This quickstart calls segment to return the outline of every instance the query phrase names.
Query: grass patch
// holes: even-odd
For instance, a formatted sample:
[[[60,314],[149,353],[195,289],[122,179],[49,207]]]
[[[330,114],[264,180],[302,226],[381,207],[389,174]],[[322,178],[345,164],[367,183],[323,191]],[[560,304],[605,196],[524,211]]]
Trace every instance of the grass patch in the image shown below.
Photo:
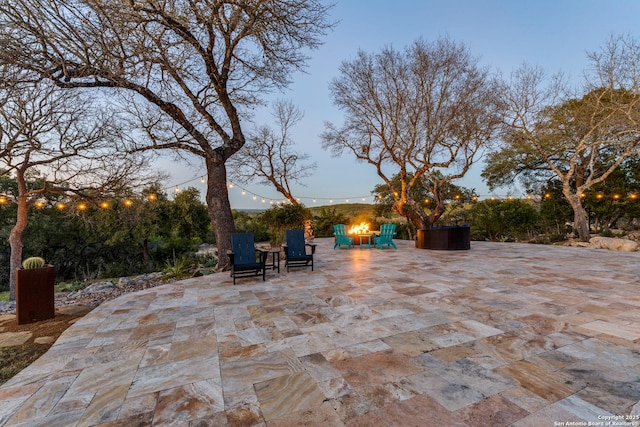
[[[32,363],[36,360],[50,348],[50,345],[38,344],[23,344],[25,345],[6,347],[0,347],[0,359],[2,362],[0,365],[0,386]]]
[[[1,292],[0,293],[0,301],[9,301],[9,297],[10,293],[9,291],[3,291]]]

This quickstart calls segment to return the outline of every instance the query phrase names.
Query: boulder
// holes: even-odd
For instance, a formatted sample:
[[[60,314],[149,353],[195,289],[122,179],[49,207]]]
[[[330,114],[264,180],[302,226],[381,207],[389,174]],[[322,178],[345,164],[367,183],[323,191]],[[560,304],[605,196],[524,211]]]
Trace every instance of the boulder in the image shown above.
[[[92,284],[88,286],[80,292],[87,294],[88,293],[96,293],[109,292],[113,291],[116,287],[112,282],[104,281],[106,282],[99,282]]]
[[[601,249],[606,249],[613,250],[630,252],[638,250],[638,243],[634,241],[626,239],[615,238],[607,237],[597,236],[590,239],[588,248]]]
[[[116,285],[117,287],[121,289],[125,289],[131,287],[135,285],[135,281],[132,279],[128,277],[120,277]]]

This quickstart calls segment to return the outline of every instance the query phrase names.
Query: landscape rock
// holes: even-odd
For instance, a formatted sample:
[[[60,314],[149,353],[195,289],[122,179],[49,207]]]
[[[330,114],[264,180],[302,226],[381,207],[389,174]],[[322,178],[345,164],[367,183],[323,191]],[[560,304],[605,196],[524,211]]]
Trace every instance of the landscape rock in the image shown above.
[[[33,332],[27,331],[22,332],[7,332],[3,333],[0,337],[0,347],[8,347],[21,345],[27,342],[31,337]]]
[[[565,245],[565,246],[578,247],[589,247],[589,242],[585,242],[577,240],[569,240]]]
[[[34,343],[37,344],[51,344],[56,341],[56,337],[49,336],[45,336],[43,337],[39,337],[34,339]]]
[[[589,248],[600,249],[605,249],[629,252],[636,251],[638,250],[639,246],[637,242],[632,240],[626,239],[597,236],[591,238],[589,242]]]
[[[132,286],[135,282],[132,278],[126,277],[120,277],[116,285],[116,287],[120,288],[121,289],[125,289],[128,287]]]
[[[109,292],[113,291],[116,287],[112,282],[105,281],[107,282],[98,282],[90,285],[81,291],[81,293],[90,293],[105,292]]]

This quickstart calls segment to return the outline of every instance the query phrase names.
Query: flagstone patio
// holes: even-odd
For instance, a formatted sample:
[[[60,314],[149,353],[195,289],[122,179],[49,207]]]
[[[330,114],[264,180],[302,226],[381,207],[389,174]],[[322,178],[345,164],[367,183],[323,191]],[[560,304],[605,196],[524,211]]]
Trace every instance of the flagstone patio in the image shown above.
[[[604,422],[627,416],[615,421],[639,426],[640,402],[640,253],[623,253],[581,248],[502,243],[472,242],[470,251],[432,251],[413,248],[412,242],[397,240],[398,249],[333,249],[333,239],[317,239],[315,268],[269,271],[266,282],[254,278],[240,279],[235,287],[227,273],[190,279],[126,295],[101,305],[69,328],[44,356],[0,388],[0,424],[8,426],[137,426],[150,425],[201,426],[422,426],[427,425],[514,426],[553,426],[575,422]]]

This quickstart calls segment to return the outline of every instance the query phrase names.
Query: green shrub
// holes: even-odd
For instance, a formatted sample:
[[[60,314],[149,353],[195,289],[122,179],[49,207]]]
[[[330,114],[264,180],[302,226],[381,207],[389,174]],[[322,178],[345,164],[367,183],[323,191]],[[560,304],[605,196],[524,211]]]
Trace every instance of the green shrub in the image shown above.
[[[406,222],[396,223],[396,233],[394,237],[396,239],[403,239],[407,240],[414,236],[416,232],[415,231],[413,225]]]
[[[472,239],[477,240],[505,241],[524,240],[529,240],[529,233],[537,224],[539,216],[535,208],[525,201],[519,200],[485,200],[475,204],[469,211],[472,217],[471,227]]]
[[[215,268],[218,263],[218,259],[215,255],[211,253],[203,254],[195,255],[194,258],[195,264],[205,268]]]
[[[233,211],[234,224],[237,233],[253,233],[255,242],[260,242],[267,241],[270,239],[269,230],[265,224],[260,221],[260,214],[252,214],[242,211]]]
[[[126,268],[122,263],[112,262],[105,265],[104,269],[104,273],[102,276],[106,278],[125,277],[131,275],[133,272]]]
[[[279,247],[284,241],[285,230],[303,228],[305,220],[311,219],[311,211],[303,205],[286,204],[281,206],[275,206],[267,210],[260,215],[260,222],[264,224],[269,230],[270,238],[270,243],[272,247]]]
[[[605,228],[600,232],[600,236],[605,237],[616,237],[614,232],[609,228]]]
[[[336,208],[332,207],[321,207],[319,214],[313,217],[313,228],[315,237],[331,237],[334,235],[333,224],[347,224],[351,221],[346,215],[337,212]]]
[[[166,274],[166,277],[172,278],[173,277],[179,277],[189,275],[189,271],[193,266],[193,261],[189,257],[181,256],[176,258],[172,261],[167,261],[163,270]]]

